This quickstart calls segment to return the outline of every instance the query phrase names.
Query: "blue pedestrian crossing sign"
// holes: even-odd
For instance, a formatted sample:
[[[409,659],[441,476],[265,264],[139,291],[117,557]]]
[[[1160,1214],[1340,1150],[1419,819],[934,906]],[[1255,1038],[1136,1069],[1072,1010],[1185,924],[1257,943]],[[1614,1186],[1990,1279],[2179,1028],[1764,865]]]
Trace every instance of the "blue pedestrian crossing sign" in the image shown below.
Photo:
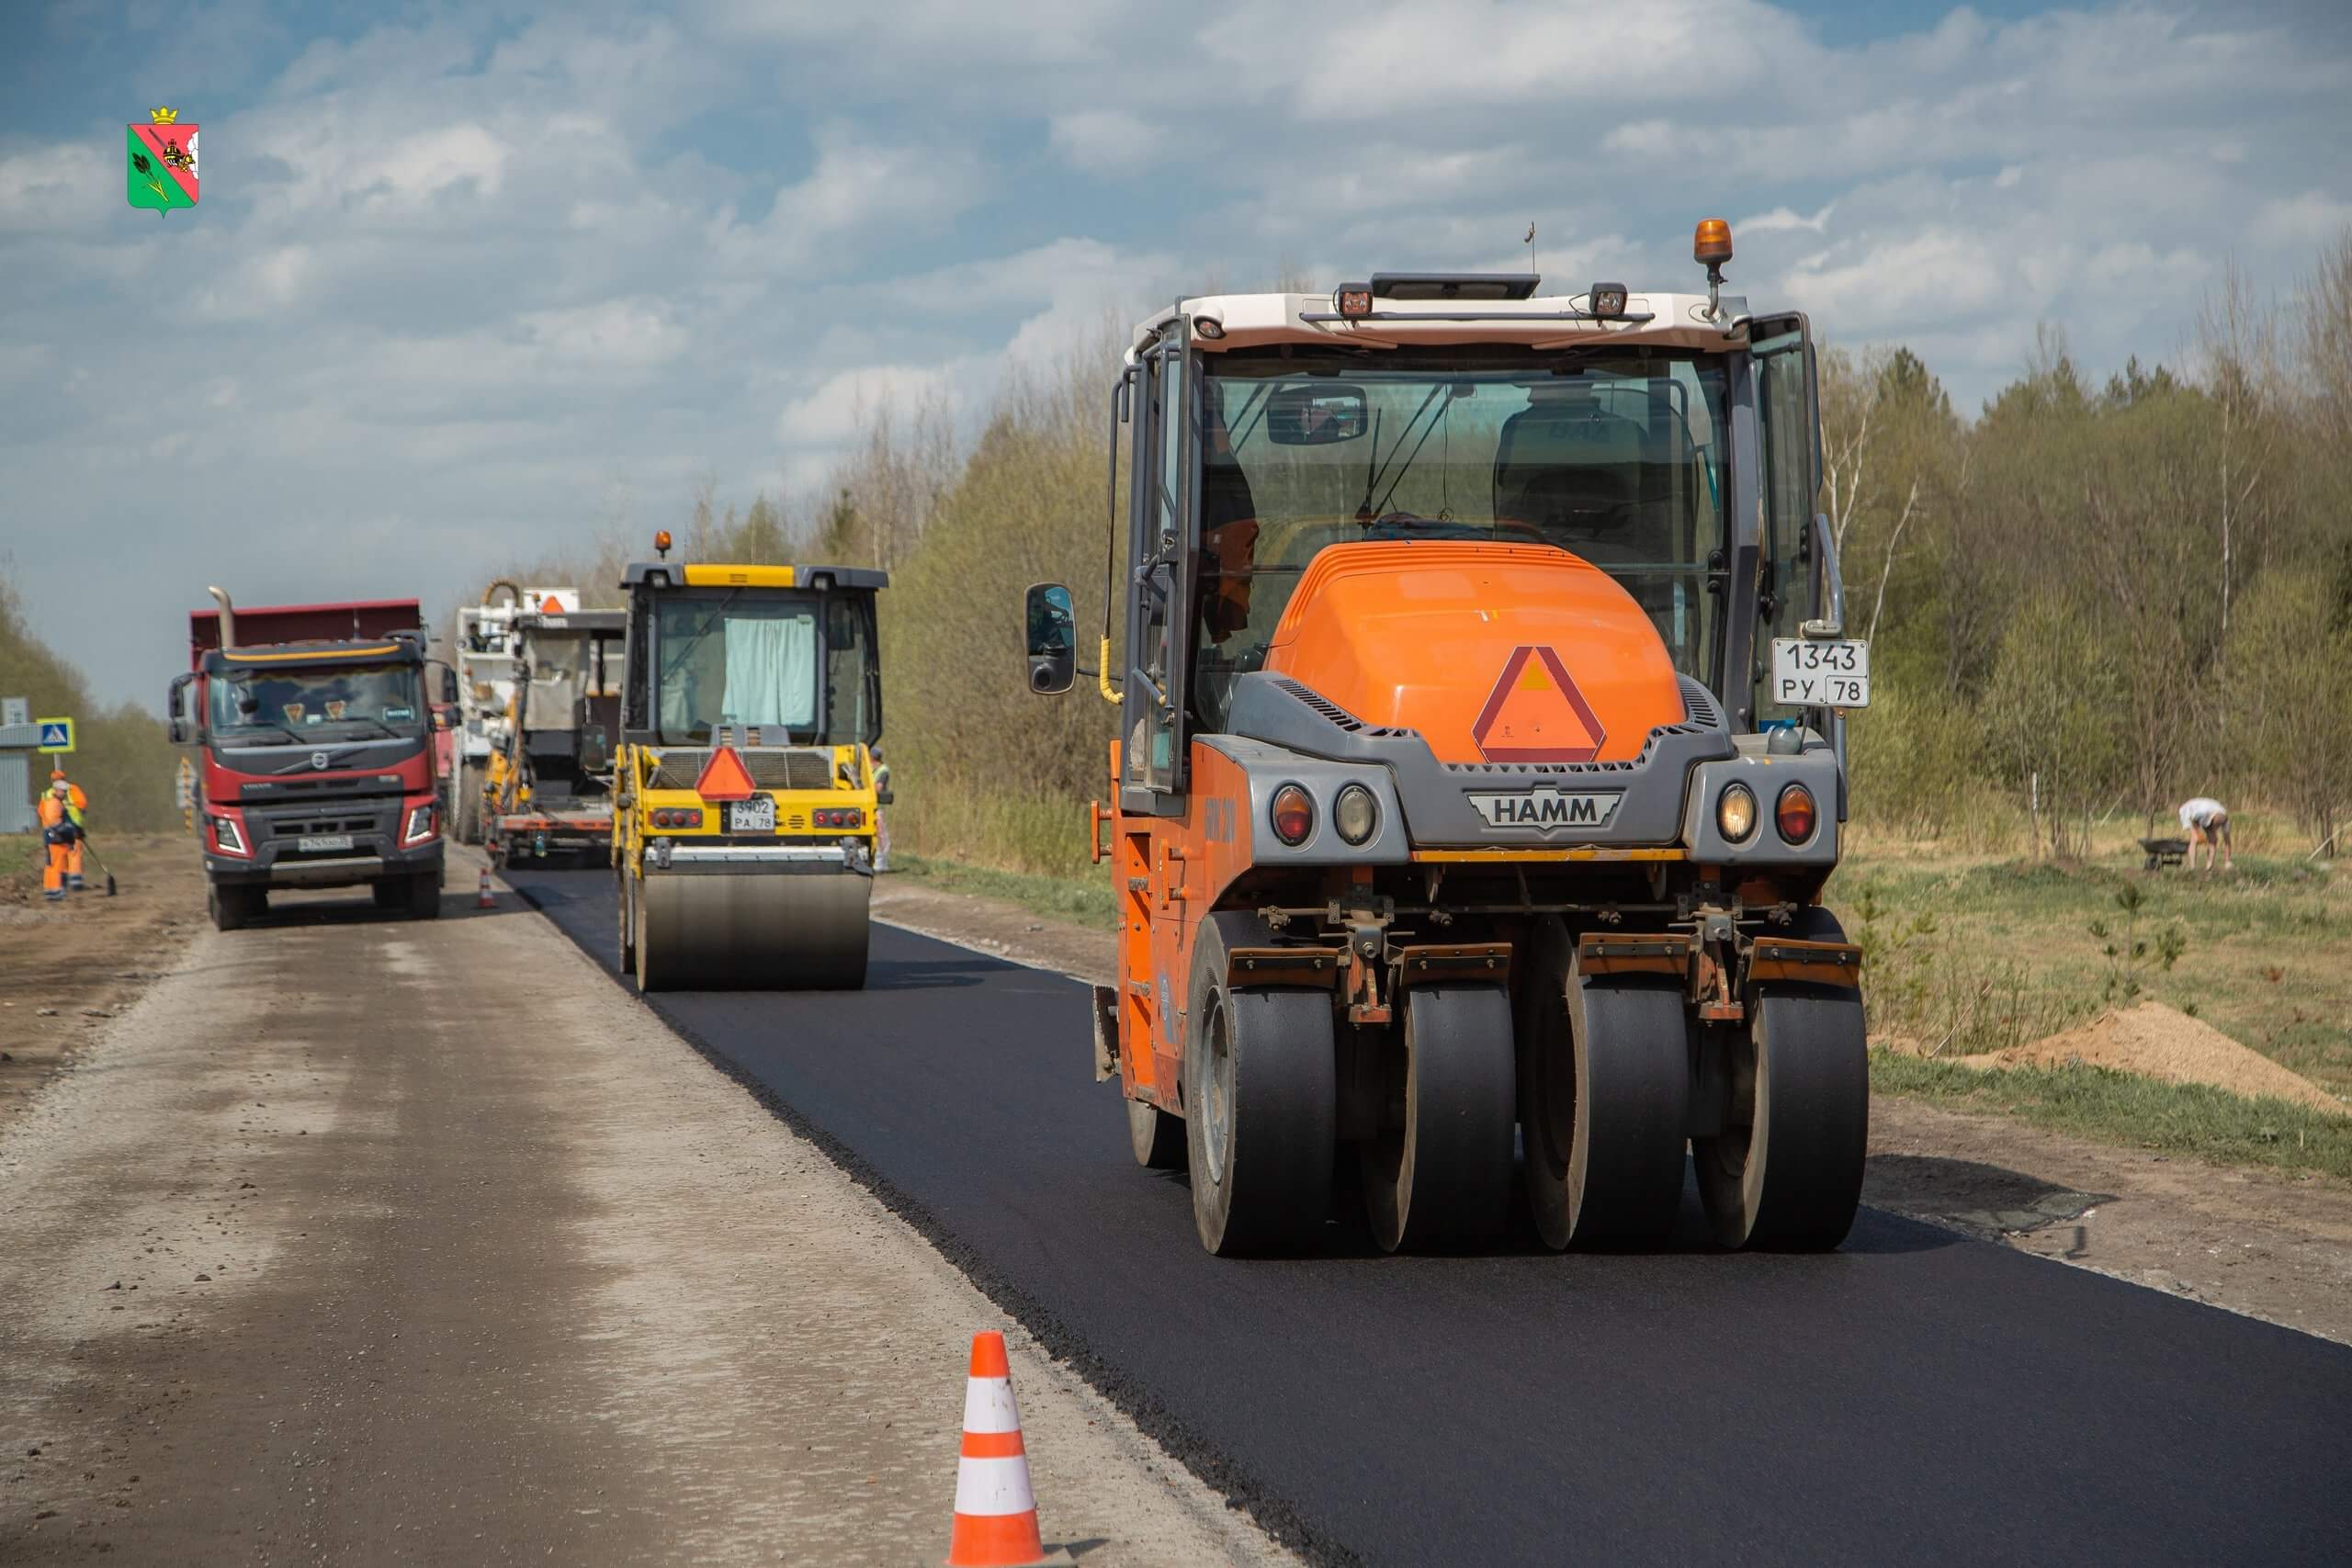
[[[36,720],[39,729],[39,739],[36,751],[41,754],[55,754],[71,752],[75,750],[74,721],[72,717],[43,717]]]

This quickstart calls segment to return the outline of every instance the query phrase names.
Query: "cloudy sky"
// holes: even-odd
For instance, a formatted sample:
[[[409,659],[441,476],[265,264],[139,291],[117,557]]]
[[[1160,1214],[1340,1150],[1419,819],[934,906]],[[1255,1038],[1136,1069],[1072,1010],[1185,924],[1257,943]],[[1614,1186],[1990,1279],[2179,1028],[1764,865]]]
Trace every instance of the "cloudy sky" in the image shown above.
[[[1793,301],[1837,341],[1912,344],[1971,411],[2020,367],[2039,321],[2063,322],[2083,361],[2177,357],[2199,299],[2232,256],[2263,287],[2286,288],[2352,211],[2352,6],[2336,0],[2174,0],[2063,11],[2007,0],[1957,9],[1928,0],[1291,0],[1287,2],[684,0],[666,12],[602,3],[17,0],[0,74],[0,552],[41,634],[89,671],[102,696],[156,703],[181,658],[179,615],[217,581],[248,603],[413,592],[441,604],[477,589],[487,567],[619,524],[645,531],[677,519],[697,478],[735,501],[813,481],[865,399],[941,389],[973,404],[1005,367],[1201,286],[1517,263],[1532,220],[1538,268],[1557,281],[1687,284],[1694,219],[1735,220],[1734,283],[1758,302]],[[125,204],[122,124],[165,102],[201,124],[201,205],[164,218]]]

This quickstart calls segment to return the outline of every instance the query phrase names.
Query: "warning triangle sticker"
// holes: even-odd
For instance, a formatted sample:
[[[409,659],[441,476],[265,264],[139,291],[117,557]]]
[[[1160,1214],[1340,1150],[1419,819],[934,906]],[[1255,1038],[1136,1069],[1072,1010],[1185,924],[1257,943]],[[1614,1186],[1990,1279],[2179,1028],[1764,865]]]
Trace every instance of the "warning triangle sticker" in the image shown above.
[[[705,801],[729,802],[745,800],[754,793],[753,783],[742,760],[733,747],[722,745],[714,750],[695,784],[695,791]]]
[[[1485,760],[1493,762],[1550,763],[1588,761],[1595,758],[1604,739],[1604,729],[1555,652],[1550,648],[1521,646],[1510,655],[1472,729],[1472,739]]]
[[[565,612],[565,606],[551,593],[544,599],[539,608],[543,614],[561,614]]]

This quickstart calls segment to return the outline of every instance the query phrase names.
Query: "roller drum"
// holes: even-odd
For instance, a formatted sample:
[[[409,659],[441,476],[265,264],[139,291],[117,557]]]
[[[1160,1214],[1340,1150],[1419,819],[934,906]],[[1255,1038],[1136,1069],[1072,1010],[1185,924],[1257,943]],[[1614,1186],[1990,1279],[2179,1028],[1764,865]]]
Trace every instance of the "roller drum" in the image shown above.
[[[639,882],[635,943],[640,989],[860,989],[865,984],[868,950],[870,879],[854,872],[694,874],[647,872]]]

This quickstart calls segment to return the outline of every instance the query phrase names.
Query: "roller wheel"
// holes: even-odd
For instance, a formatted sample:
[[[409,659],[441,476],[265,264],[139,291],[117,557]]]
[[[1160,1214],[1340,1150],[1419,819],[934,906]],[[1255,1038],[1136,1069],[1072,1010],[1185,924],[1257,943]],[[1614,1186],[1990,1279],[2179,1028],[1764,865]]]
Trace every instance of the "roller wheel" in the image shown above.
[[[1682,1195],[1690,1064],[1687,1007],[1679,988],[1663,982],[1580,976],[1576,972],[1574,940],[1562,921],[1540,922],[1531,940],[1521,1066],[1521,1115],[1530,1208],[1539,1235],[1550,1246],[1642,1250],[1660,1246],[1673,1228]]]
[[[1380,1061],[1385,1111],[1382,1130],[1359,1145],[1367,1213],[1374,1237],[1385,1251],[1464,1250],[1491,1243],[1508,1215],[1512,1163],[1514,1105],[1512,1014],[1508,995],[1499,986],[1424,986],[1405,993],[1402,1025],[1390,1030]]]
[[[1204,919],[1195,941],[1184,1067],[1185,1134],[1196,1229],[1204,1246],[1216,1256],[1291,1254],[1313,1246],[1328,1213],[1336,1142],[1337,1101],[1334,1032],[1329,995],[1326,990],[1225,987],[1226,956],[1231,946],[1268,943],[1272,936],[1256,918],[1227,912]]]
[[[618,972],[628,976],[634,970],[637,960],[634,927],[633,881],[624,870],[616,874],[617,895],[616,899],[618,931]]]
[[[1184,1168],[1187,1163],[1187,1135],[1182,1118],[1171,1115],[1144,1101],[1131,1099],[1125,1101],[1131,1147],[1136,1164],[1147,1168],[1172,1170]]]
[[[668,938],[657,936],[646,921],[644,883],[641,877],[629,879],[628,887],[631,911],[629,923],[633,937],[633,967],[638,988],[642,993],[669,987],[670,979],[663,970],[663,946]]]
[[[1866,1152],[1869,1097],[1865,1017],[1858,993],[1826,988],[1783,986],[1760,989],[1752,1003],[1747,1035],[1732,1049],[1730,1098],[1722,1135],[1693,1141],[1701,1194],[1718,1240],[1723,1246],[1792,1251],[1830,1251],[1846,1239],[1859,1207]],[[1832,926],[1803,932],[1807,940],[1841,940]]]

